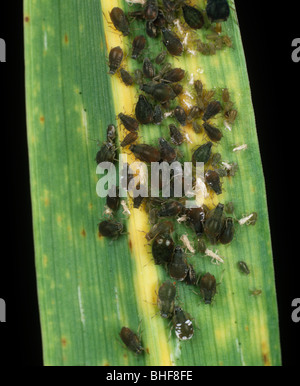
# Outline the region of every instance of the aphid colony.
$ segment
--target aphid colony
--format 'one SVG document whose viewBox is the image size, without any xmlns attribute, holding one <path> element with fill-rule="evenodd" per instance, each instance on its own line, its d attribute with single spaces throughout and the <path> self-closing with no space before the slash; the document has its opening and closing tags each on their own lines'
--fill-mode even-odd
<svg viewBox="0 0 300 386">
<path fill-rule="evenodd" d="M 222 194 L 222 178 L 234 176 L 237 171 L 237 164 L 221 163 L 221 155 L 212 151 L 214 147 L 223 137 L 222 131 L 213 124 L 214 117 L 223 115 L 225 127 L 230 130 L 237 116 L 228 88 L 223 89 L 220 100 L 214 99 L 215 90 L 206 90 L 201 80 L 194 80 L 191 84 L 195 104 L 188 109 L 177 102 L 177 97 L 184 93 L 184 88 L 180 83 L 186 76 L 185 70 L 165 62 L 168 55 L 181 56 L 185 51 L 185 45 L 182 39 L 175 31 L 183 29 L 185 34 L 190 34 L 199 29 L 215 26 L 213 32 L 207 35 L 208 44 L 194 38 L 196 50 L 204 54 L 212 54 L 224 46 L 231 46 L 230 37 L 221 34 L 220 22 L 226 21 L 229 15 L 229 8 L 227 0 L 208 0 L 205 12 L 189 5 L 183 0 L 146 0 L 144 5 L 126 14 L 118 7 L 113 8 L 109 15 L 114 27 L 131 41 L 130 57 L 142 66 L 132 74 L 121 66 L 125 55 L 119 46 L 111 49 L 109 53 L 109 75 L 118 74 L 126 86 L 137 85 L 140 91 L 135 108 L 135 117 L 119 112 L 118 117 L 120 124 L 128 132 L 120 143 L 120 147 L 129 149 L 137 159 L 148 164 L 152 162 L 171 162 L 183 158 L 177 147 L 189 140 L 183 128 L 190 124 L 196 134 L 203 133 L 206 138 L 206 142 L 192 150 L 192 163 L 203 162 L 205 167 L 204 180 L 205 189 L 217 195 Z M 207 272 L 198 275 L 187 259 L 187 251 L 192 254 L 196 252 L 210 256 L 216 261 L 223 262 L 221 258 L 207 248 L 206 243 L 214 244 L 228 244 L 233 240 L 235 217 L 231 216 L 233 212 L 233 203 L 218 204 L 211 210 L 205 205 L 195 208 L 186 207 L 183 200 L 175 197 L 171 187 L 171 197 L 145 198 L 141 196 L 133 198 L 133 206 L 141 210 L 143 200 L 148 213 L 151 229 L 146 235 L 146 241 L 151 242 L 152 255 L 155 264 L 164 267 L 172 281 L 166 281 L 159 288 L 157 296 L 157 304 L 161 317 L 171 320 L 176 336 L 179 340 L 190 340 L 194 334 L 192 318 L 189 314 L 176 304 L 176 289 L 174 281 L 184 282 L 188 285 L 196 286 L 205 304 L 211 304 L 216 292 L 217 285 L 215 276 Z M 169 139 L 158 138 L 157 146 L 137 142 L 140 125 L 152 124 L 161 125 L 166 117 L 173 117 L 174 123 L 168 125 Z M 96 162 L 114 162 L 117 149 L 116 142 L 116 127 L 110 124 L 107 129 L 107 138 L 100 148 L 96 156 Z M 117 239 L 124 230 L 124 225 L 111 217 L 100 222 L 98 229 L 101 236 Z M 139 337 L 127 327 L 123 327 L 120 333 L 120 337 L 127 347 L 138 355 L 144 351 Z M 130 214 L 127 204 L 118 197 L 118 187 L 114 187 L 115 197 L 107 196 L 105 214 L 112 217 L 122 205 L 124 214 Z M 186 234 L 180 237 L 181 245 L 174 241 L 174 224 L 172 220 L 191 228 L 197 241 L 195 247 Z M 152 59 L 147 53 L 147 36 L 153 39 L 160 37 L 166 49 Z M 145 33 L 131 38 L 131 25 L 133 20 L 145 21 Z M 135 175 L 129 173 L 130 166 L 126 164 L 123 171 L 127 176 L 127 185 L 122 187 L 127 190 L 129 182 Z M 251 273 L 245 262 L 239 262 L 238 267 L 245 274 Z M 180 25 L 179 19 L 185 23 Z"/>
</svg>

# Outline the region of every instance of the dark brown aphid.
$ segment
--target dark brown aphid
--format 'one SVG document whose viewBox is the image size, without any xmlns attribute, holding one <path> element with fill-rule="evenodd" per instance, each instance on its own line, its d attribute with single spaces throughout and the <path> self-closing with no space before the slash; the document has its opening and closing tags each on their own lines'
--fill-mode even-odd
<svg viewBox="0 0 300 386">
<path fill-rule="evenodd" d="M 180 106 L 176 106 L 174 110 L 174 115 L 178 122 L 183 126 L 185 126 L 187 118 L 185 110 Z"/>
<path fill-rule="evenodd" d="M 176 96 L 173 90 L 169 85 L 161 83 L 155 84 L 151 84 L 147 83 L 140 87 L 141 89 L 142 90 L 151 95 L 157 101 L 161 103 L 165 103 L 172 99 L 174 99 Z"/>
<path fill-rule="evenodd" d="M 220 234 L 223 228 L 223 213 L 224 205 L 220 203 L 219 203 L 215 209 L 213 209 L 207 214 L 206 219 L 204 226 L 204 231 L 209 240 L 212 244 L 216 244 Z"/>
<path fill-rule="evenodd" d="M 160 287 L 158 291 L 158 294 L 157 305 L 160 311 L 160 315 L 164 318 L 169 318 L 173 316 L 175 303 L 176 289 L 175 285 L 171 282 L 169 281 L 165 281 Z"/>
<path fill-rule="evenodd" d="M 165 202 L 159 210 L 157 214 L 158 217 L 174 217 L 181 214 L 184 210 L 184 206 L 179 202 L 174 200 L 170 200 L 170 201 Z"/>
<path fill-rule="evenodd" d="M 189 267 L 185 257 L 185 254 L 183 250 L 180 246 L 176 246 L 171 260 L 168 265 L 168 270 L 169 274 L 172 278 L 176 280 L 181 281 L 185 280 L 186 277 L 189 271 Z"/>
<path fill-rule="evenodd" d="M 153 162 L 159 162 L 161 157 L 160 152 L 158 149 L 150 145 L 144 144 L 135 144 L 137 145 L 132 145 L 131 144 L 130 149 L 138 159 L 144 162 L 150 163 Z"/>
<path fill-rule="evenodd" d="M 145 236 L 148 241 L 149 241 L 161 234 L 164 233 L 164 234 L 173 232 L 174 229 L 173 224 L 172 222 L 168 221 L 164 221 L 154 224 L 153 226 L 150 230 Z"/>
<path fill-rule="evenodd" d="M 135 108 L 135 114 L 138 121 L 142 124 L 148 124 L 152 122 L 153 120 L 153 115 L 154 113 L 152 105 L 148 102 L 147 98 L 143 95 L 139 95 L 139 98 Z"/>
<path fill-rule="evenodd" d="M 129 23 L 126 16 L 124 12 L 121 8 L 118 7 L 114 7 L 110 13 L 110 17 L 112 22 L 117 30 L 121 32 L 122 32 L 123 35 L 126 36 L 128 35 L 130 31 L 129 28 Z"/>
<path fill-rule="evenodd" d="M 202 11 L 200 11 L 194 7 L 186 5 L 185 4 L 182 8 L 185 21 L 192 29 L 200 29 L 203 27 L 204 23 L 204 18 L 201 12 Z"/>
<path fill-rule="evenodd" d="M 109 162 L 113 163 L 113 162 L 115 158 L 115 154 L 116 150 L 115 145 L 111 142 L 105 142 L 101 147 L 99 151 L 97 152 L 96 157 L 96 163 L 99 164 L 103 162 Z"/>
<path fill-rule="evenodd" d="M 208 210 L 206 206 L 203 205 L 202 207 L 186 209 L 187 220 L 190 225 L 191 225 L 195 232 L 198 237 L 201 237 L 204 231 L 204 225 L 206 214 Z"/>
<path fill-rule="evenodd" d="M 188 273 L 185 279 L 185 282 L 189 285 L 196 285 L 197 283 L 197 276 L 192 264 L 189 264 L 189 268 Z"/>
<path fill-rule="evenodd" d="M 204 164 L 207 163 L 211 155 L 212 142 L 208 142 L 198 147 L 194 152 L 192 156 L 192 159 L 193 165 L 196 165 L 196 162 L 203 162 Z"/>
<path fill-rule="evenodd" d="M 120 72 L 121 78 L 125 85 L 129 86 L 133 84 L 134 82 L 133 78 L 130 74 L 129 72 L 122 68 L 121 67 Z"/>
<path fill-rule="evenodd" d="M 165 51 L 163 51 L 157 55 L 155 59 L 155 63 L 159 65 L 161 65 L 164 61 L 167 55 L 167 52 Z"/>
<path fill-rule="evenodd" d="M 121 331 L 120 332 L 120 336 L 124 344 L 132 351 L 136 354 L 139 355 L 145 350 L 142 346 L 140 339 L 132 330 L 127 327 L 122 327 Z"/>
<path fill-rule="evenodd" d="M 144 8 L 144 18 L 148 21 L 153 21 L 157 18 L 158 14 L 158 5 L 157 0 L 147 0 L 145 5 Z"/>
<path fill-rule="evenodd" d="M 169 71 L 164 74 L 162 79 L 166 82 L 175 83 L 180 81 L 184 78 L 185 74 L 185 72 L 183 69 L 179 68 L 175 68 Z"/>
<path fill-rule="evenodd" d="M 227 0 L 208 0 L 207 3 L 206 9 L 206 13 L 209 19 L 213 22 L 217 22 L 226 21 L 229 16 L 230 12 L 230 9 Z"/>
<path fill-rule="evenodd" d="M 148 57 L 146 57 L 143 62 L 143 73 L 146 78 L 152 79 L 155 75 L 156 74 L 155 69 L 152 63 Z"/>
<path fill-rule="evenodd" d="M 197 119 L 200 118 L 202 110 L 201 109 L 199 106 L 192 106 L 192 107 L 187 116 L 187 122 L 191 123 L 193 119 Z"/>
<path fill-rule="evenodd" d="M 174 124 L 170 124 L 169 127 L 170 134 L 171 138 L 171 140 L 174 144 L 178 146 L 182 144 L 184 141 L 184 137 L 181 132 Z"/>
<path fill-rule="evenodd" d="M 205 254 L 205 252 L 207 248 L 205 241 L 204 242 L 203 238 L 199 238 L 197 241 L 197 251 L 201 253 L 201 254 Z"/>
<path fill-rule="evenodd" d="M 192 338 L 194 333 L 193 329 L 193 325 L 191 320 L 191 316 L 180 308 L 181 307 L 175 307 L 173 319 L 172 320 L 173 326 L 175 329 L 175 333 L 178 339 L 181 340 L 188 340 Z"/>
<path fill-rule="evenodd" d="M 153 119 L 153 123 L 158 125 L 163 121 L 164 117 L 164 115 L 160 106 L 158 105 L 157 104 L 154 108 Z"/>
<path fill-rule="evenodd" d="M 248 275 L 250 274 L 250 271 L 247 264 L 243 261 L 239 261 L 237 264 L 240 271 L 245 274 Z"/>
<path fill-rule="evenodd" d="M 215 142 L 216 142 L 220 141 L 223 135 L 221 131 L 217 128 L 213 126 L 206 122 L 203 123 L 203 127 L 205 131 L 205 132 L 210 139 L 211 140 Z"/>
<path fill-rule="evenodd" d="M 143 77 L 143 73 L 140 69 L 136 69 L 134 72 L 134 77 L 136 84 L 141 85 L 144 83 Z"/>
<path fill-rule="evenodd" d="M 183 46 L 178 36 L 169 30 L 165 28 L 162 28 L 163 39 L 163 43 L 166 47 L 168 51 L 171 55 L 177 56 L 181 56 L 183 52 Z"/>
<path fill-rule="evenodd" d="M 214 168 L 218 166 L 222 158 L 221 154 L 219 153 L 214 153 L 212 157 L 211 162 L 212 167 L 214 167 Z"/>
<path fill-rule="evenodd" d="M 233 124 L 236 119 L 238 113 L 237 110 L 233 109 L 225 113 L 225 116 L 226 120 L 229 124 Z"/>
<path fill-rule="evenodd" d="M 119 113 L 118 117 L 123 125 L 124 125 L 125 129 L 131 132 L 135 132 L 138 130 L 139 126 L 139 122 L 134 118 L 128 115 L 122 114 L 124 113 Z"/>
<path fill-rule="evenodd" d="M 117 132 L 116 127 L 112 124 L 110 124 L 107 128 L 107 141 L 113 143 L 114 143 L 116 138 Z"/>
<path fill-rule="evenodd" d="M 212 300 L 216 293 L 216 281 L 215 276 L 210 274 L 211 273 L 207 273 L 201 277 L 200 284 L 199 283 L 200 292 L 204 300 L 205 304 L 211 304 Z"/>
<path fill-rule="evenodd" d="M 152 254 L 156 265 L 158 265 L 170 262 L 172 258 L 174 250 L 174 242 L 169 233 L 164 233 L 166 234 L 161 234 L 155 238 L 152 244 Z"/>
<path fill-rule="evenodd" d="M 111 209 L 113 211 L 117 211 L 120 205 L 119 188 L 114 186 L 113 185 L 111 189 L 110 189 L 106 198 L 106 203 L 107 207 Z"/>
<path fill-rule="evenodd" d="M 177 156 L 175 149 L 163 138 L 159 138 L 159 144 L 161 156 L 161 159 L 169 163 L 173 162 L 176 158 Z"/>
<path fill-rule="evenodd" d="M 221 103 L 218 101 L 212 101 L 207 105 L 206 109 L 202 118 L 204 121 L 208 120 L 213 117 L 220 112 L 221 108 Z"/>
<path fill-rule="evenodd" d="M 123 51 L 120 46 L 112 48 L 109 54 L 109 67 L 110 69 L 109 74 L 115 74 L 121 63 L 123 58 Z"/>
<path fill-rule="evenodd" d="M 219 241 L 223 244 L 227 244 L 231 242 L 234 236 L 234 225 L 233 218 L 229 217 L 225 218 L 225 219 L 223 228 L 219 237 Z"/>
<path fill-rule="evenodd" d="M 234 206 L 233 202 L 229 202 L 225 204 L 225 212 L 229 214 L 233 214 L 234 210 Z"/>
<path fill-rule="evenodd" d="M 132 54 L 131 58 L 133 59 L 137 59 L 137 58 L 144 49 L 146 45 L 146 39 L 143 35 L 139 35 L 134 38 L 132 45 Z"/>
<path fill-rule="evenodd" d="M 147 35 L 151 38 L 157 38 L 159 34 L 160 30 L 159 30 L 158 26 L 157 26 L 151 21 L 147 21 L 146 24 L 146 31 Z"/>
<path fill-rule="evenodd" d="M 183 90 L 183 86 L 181 84 L 177 83 L 173 84 L 170 85 L 174 92 L 176 96 L 180 95 L 181 94 Z"/>
<path fill-rule="evenodd" d="M 105 237 L 116 239 L 119 237 L 123 230 L 123 224 L 114 220 L 105 220 L 99 223 L 98 231 L 99 229 L 99 234 Z"/>
<path fill-rule="evenodd" d="M 162 11 L 162 10 L 159 9 L 157 18 L 153 21 L 153 24 L 160 29 L 166 26 L 167 22 L 164 14 Z"/>
<path fill-rule="evenodd" d="M 195 133 L 198 134 L 202 132 L 202 128 L 200 124 L 196 121 L 196 120 L 192 122 L 192 127 Z"/>
<path fill-rule="evenodd" d="M 217 195 L 222 194 L 222 190 L 219 173 L 214 170 L 209 169 L 205 174 L 205 181 L 206 183 Z"/>
<path fill-rule="evenodd" d="M 137 132 L 131 132 L 127 134 L 124 138 L 120 144 L 121 147 L 124 147 L 130 145 L 138 139 L 138 135 Z"/>
</svg>

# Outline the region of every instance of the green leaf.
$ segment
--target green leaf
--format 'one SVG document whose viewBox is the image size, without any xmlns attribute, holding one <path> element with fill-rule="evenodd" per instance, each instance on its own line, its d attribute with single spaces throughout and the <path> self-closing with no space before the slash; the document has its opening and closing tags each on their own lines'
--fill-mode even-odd
<svg viewBox="0 0 300 386">
<path fill-rule="evenodd" d="M 94 140 L 105 141 L 107 125 L 111 123 L 118 125 L 120 139 L 124 137 L 124 132 L 115 118 L 119 112 L 133 114 L 139 88 L 124 86 L 118 75 L 108 76 L 107 60 L 110 48 L 120 45 L 127 55 L 123 63 L 131 70 L 142 66 L 129 58 L 132 36 L 123 38 L 111 25 L 108 12 L 115 6 L 132 10 L 125 1 L 75 0 L 51 0 L 24 0 L 24 11 L 27 120 L 36 268 L 45 365 L 280 365 L 280 352 L 277 309 L 269 225 L 264 180 L 246 66 L 240 34 L 234 8 L 228 21 L 223 24 L 223 32 L 230 36 L 234 45 L 219 51 L 212 56 L 184 54 L 181 58 L 167 58 L 176 67 L 182 67 L 188 71 L 184 87 L 192 89 L 188 82 L 192 74 L 203 82 L 207 89 L 215 88 L 216 96 L 220 98 L 222 88 L 227 87 L 238 111 L 238 116 L 231 131 L 224 129 L 221 117 L 216 120 L 216 125 L 222 128 L 224 136 L 214 151 L 222 153 L 222 160 L 238 163 L 239 169 L 234 177 L 224 178 L 223 193 L 220 197 L 211 196 L 208 204 L 211 208 L 219 202 L 233 201 L 238 219 L 254 211 L 258 213 L 256 226 L 236 226 L 235 238 L 231 244 L 218 246 L 218 254 L 224 258 L 224 265 L 213 265 L 208 257 L 198 254 L 187 257 L 199 273 L 209 271 L 220 283 L 213 305 L 207 306 L 185 283 L 176 283 L 180 305 L 194 317 L 195 336 L 187 342 L 178 341 L 168 322 L 157 315 L 156 296 L 158 286 L 169 277 L 163 267 L 154 265 L 144 234 L 150 228 L 146 211 L 130 208 L 131 214 L 128 219 L 119 209 L 118 217 L 126 226 L 127 233 L 113 242 L 98 236 L 97 224 L 103 217 L 105 200 L 96 195 L 97 181 L 95 155 L 99 148 Z M 147 352 L 138 357 L 124 348 L 118 335 L 123 325 L 137 332 L 141 320 L 142 343 Z M 168 139 L 168 124 L 174 120 L 169 117 L 161 126 L 147 125 L 140 129 L 141 142 L 157 144 L 157 138 L 164 136 Z M 190 160 L 192 149 L 205 141 L 203 134 L 196 135 L 189 126 L 186 130 L 194 144 L 180 146 L 186 160 Z M 163 48 L 163 43 L 146 38 L 149 57 L 154 58 Z M 239 260 L 245 260 L 252 271 L 247 277 L 236 268 Z M 193 235 L 185 225 L 176 225 L 177 238 L 185 232 L 194 242 Z M 143 32 L 143 22 L 136 21 L 131 24 L 134 37 Z M 233 148 L 247 143 L 247 150 L 233 152 Z M 205 38 L 206 30 L 197 31 L 198 37 Z M 261 295 L 252 296 L 250 290 L 261 290 Z M 199 7 L 203 9 L 206 2 L 198 1 Z"/>
</svg>

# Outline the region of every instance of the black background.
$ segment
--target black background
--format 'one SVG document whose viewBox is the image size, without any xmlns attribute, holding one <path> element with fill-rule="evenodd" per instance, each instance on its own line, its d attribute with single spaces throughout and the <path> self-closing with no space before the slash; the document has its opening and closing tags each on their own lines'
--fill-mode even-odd
<svg viewBox="0 0 300 386">
<path fill-rule="evenodd" d="M 267 3 L 261 8 L 262 2 L 240 1 L 236 3 L 248 68 L 266 184 L 274 259 L 279 312 L 283 365 L 297 365 L 300 323 L 293 323 L 291 319 L 291 303 L 294 298 L 300 297 L 298 236 L 300 219 L 298 194 L 299 166 L 299 107 L 298 96 L 300 84 L 300 63 L 293 63 L 291 59 L 292 48 L 291 43 L 294 38 L 300 37 L 299 24 L 296 7 L 297 1 L 288 2 L 288 6 Z M 22 0 L 2 6 L 0 17 L 0 38 L 5 39 L 7 51 L 7 63 L 0 63 L 1 99 L 1 138 L 1 193 L 0 216 L 1 222 L 0 297 L 5 299 L 7 307 L 7 323 L 0 323 L 1 364 L 42 365 L 41 341 L 36 290 L 28 162 L 25 114 L 23 40 L 23 19 Z"/>
</svg>

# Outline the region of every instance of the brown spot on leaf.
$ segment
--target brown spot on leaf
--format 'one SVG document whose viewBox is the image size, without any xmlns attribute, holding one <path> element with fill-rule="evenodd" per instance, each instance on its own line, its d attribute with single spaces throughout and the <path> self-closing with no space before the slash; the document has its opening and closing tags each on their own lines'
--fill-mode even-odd
<svg viewBox="0 0 300 386">
<path fill-rule="evenodd" d="M 105 362 L 104 365 L 105 366 L 110 366 L 109 362 Z"/>
<path fill-rule="evenodd" d="M 132 252 L 132 243 L 130 239 L 129 241 L 129 247 Z"/>
<path fill-rule="evenodd" d="M 271 366 L 271 364 L 269 356 L 269 351 L 267 343 L 264 340 L 262 343 L 262 351 L 263 361 L 265 366 Z"/>
<path fill-rule="evenodd" d="M 99 233 L 101 232 L 98 232 L 98 238 L 101 239 L 102 237 L 103 236 Z"/>
<path fill-rule="evenodd" d="M 43 123 L 45 122 L 45 117 L 43 116 L 40 117 L 40 122 Z"/>
<path fill-rule="evenodd" d="M 67 343 L 67 341 L 65 337 L 62 337 L 61 339 L 61 343 L 63 347 L 66 347 Z"/>
<path fill-rule="evenodd" d="M 26 21 L 24 22 L 29 22 L 30 20 L 29 16 L 25 16 L 24 20 Z"/>
<path fill-rule="evenodd" d="M 83 229 L 81 230 L 81 234 L 84 238 L 86 236 L 86 232 L 85 229 Z"/>
<path fill-rule="evenodd" d="M 68 36 L 69 35 L 65 34 L 64 40 L 67 45 L 69 42 Z"/>
</svg>

